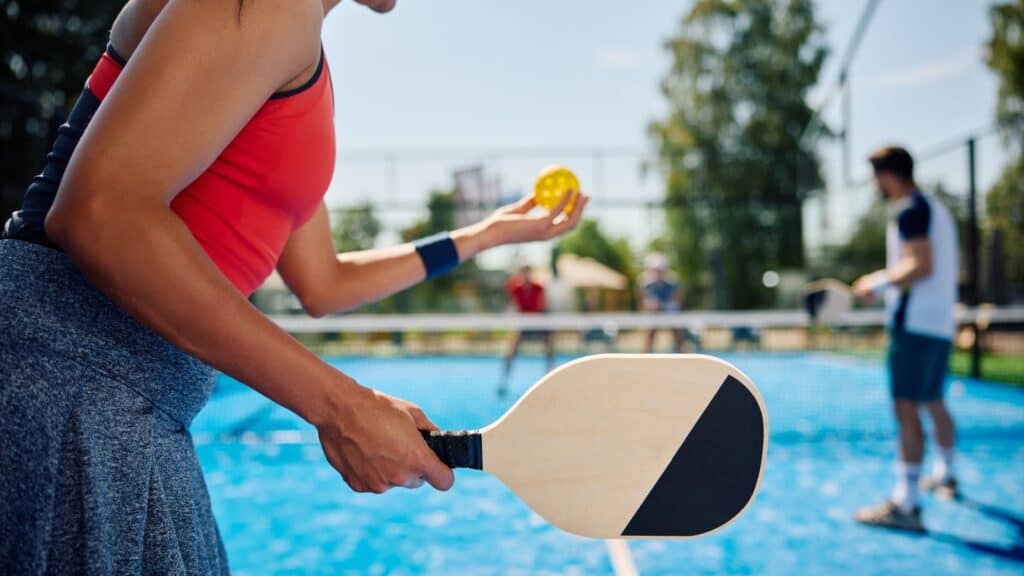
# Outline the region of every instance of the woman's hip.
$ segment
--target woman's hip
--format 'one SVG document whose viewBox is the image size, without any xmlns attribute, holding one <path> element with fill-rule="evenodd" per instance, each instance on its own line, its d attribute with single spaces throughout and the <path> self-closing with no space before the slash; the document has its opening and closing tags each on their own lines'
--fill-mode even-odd
<svg viewBox="0 0 1024 576">
<path fill-rule="evenodd" d="M 123 385 L 143 397 L 186 428 L 213 391 L 214 371 L 136 321 L 89 283 L 63 253 L 38 245 L 15 240 L 1 240 L 0 245 L 0 381 L 0 397 L 15 404 L 23 404 L 15 398 L 20 395 L 35 396 L 38 402 L 75 398 L 82 382 L 94 376 Z"/>
</svg>

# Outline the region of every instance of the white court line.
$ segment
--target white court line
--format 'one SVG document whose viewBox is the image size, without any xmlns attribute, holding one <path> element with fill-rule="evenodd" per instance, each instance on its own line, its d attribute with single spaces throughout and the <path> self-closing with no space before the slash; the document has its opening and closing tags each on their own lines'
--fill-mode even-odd
<svg viewBox="0 0 1024 576">
<path fill-rule="evenodd" d="M 606 544 L 615 575 L 618 576 L 639 576 L 635 562 L 627 543 L 625 540 L 606 540 Z"/>
</svg>

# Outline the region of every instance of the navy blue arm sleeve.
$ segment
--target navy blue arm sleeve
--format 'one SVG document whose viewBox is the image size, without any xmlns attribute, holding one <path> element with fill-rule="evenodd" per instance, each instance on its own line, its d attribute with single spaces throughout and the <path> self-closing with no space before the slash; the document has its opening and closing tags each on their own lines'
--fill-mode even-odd
<svg viewBox="0 0 1024 576">
<path fill-rule="evenodd" d="M 916 195 L 909 206 L 902 210 L 897 217 L 898 230 L 902 239 L 906 241 L 927 237 L 930 223 L 930 208 L 926 200 L 919 195 Z"/>
</svg>

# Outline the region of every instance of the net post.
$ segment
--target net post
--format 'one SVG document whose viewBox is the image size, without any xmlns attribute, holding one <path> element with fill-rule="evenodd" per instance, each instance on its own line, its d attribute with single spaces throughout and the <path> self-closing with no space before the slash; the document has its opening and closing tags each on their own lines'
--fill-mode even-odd
<svg viewBox="0 0 1024 576">
<path fill-rule="evenodd" d="M 979 264 L 979 236 L 977 216 L 976 142 L 976 138 L 972 136 L 967 140 L 968 186 L 968 269 L 970 288 L 968 292 L 968 303 L 976 312 L 980 297 Z M 970 367 L 971 377 L 977 379 L 981 377 L 981 338 L 977 318 L 973 317 L 971 322 L 973 338 L 971 349 L 971 356 Z"/>
</svg>

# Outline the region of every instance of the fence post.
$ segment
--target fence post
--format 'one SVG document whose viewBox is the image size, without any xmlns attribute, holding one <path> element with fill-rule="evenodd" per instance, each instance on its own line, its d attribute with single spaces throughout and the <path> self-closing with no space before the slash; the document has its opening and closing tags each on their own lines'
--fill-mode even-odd
<svg viewBox="0 0 1024 576">
<path fill-rule="evenodd" d="M 967 140 L 968 166 L 968 270 L 970 289 L 968 293 L 968 304 L 976 311 L 980 298 L 979 263 L 980 252 L 977 213 L 976 149 L 976 139 L 972 137 Z M 977 318 L 972 318 L 972 327 L 973 339 L 971 351 L 970 370 L 972 378 L 981 378 L 981 336 L 978 325 Z"/>
</svg>

